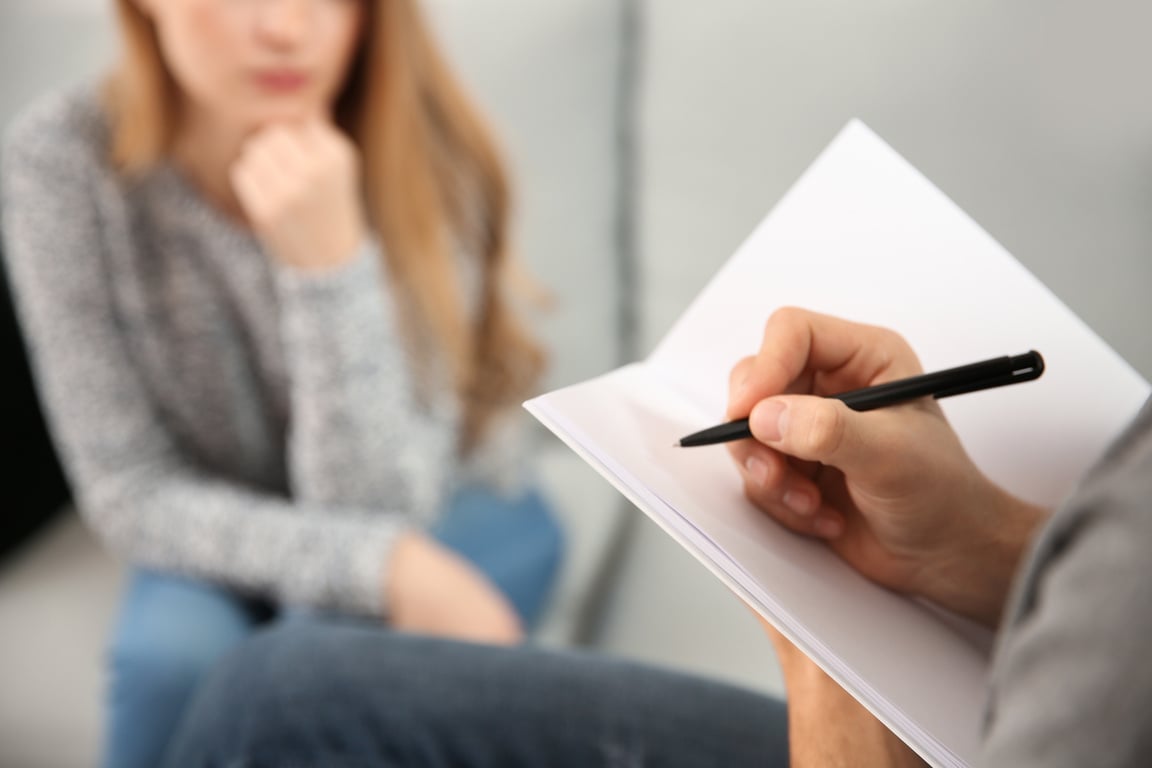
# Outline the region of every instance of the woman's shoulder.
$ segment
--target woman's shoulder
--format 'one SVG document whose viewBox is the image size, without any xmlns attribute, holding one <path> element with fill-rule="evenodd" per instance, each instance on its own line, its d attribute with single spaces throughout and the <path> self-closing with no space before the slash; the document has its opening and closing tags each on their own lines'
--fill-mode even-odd
<svg viewBox="0 0 1152 768">
<path fill-rule="evenodd" d="M 107 165 L 109 134 L 107 117 L 100 98 L 99 83 L 86 83 L 44 93 L 29 104 L 14 117 L 3 133 L 3 167 L 26 160 L 72 164 L 79 162 Z"/>
</svg>

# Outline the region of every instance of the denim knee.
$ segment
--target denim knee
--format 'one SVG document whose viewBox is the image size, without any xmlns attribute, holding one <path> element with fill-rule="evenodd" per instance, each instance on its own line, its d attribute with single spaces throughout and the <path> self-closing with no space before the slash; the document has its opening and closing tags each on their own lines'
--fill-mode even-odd
<svg viewBox="0 0 1152 768">
<path fill-rule="evenodd" d="M 251 632 L 259 617 L 240 597 L 218 587 L 161 573 L 140 570 L 132 573 L 107 658 L 110 671 L 107 724 L 103 761 L 105 768 L 152 768 L 158 764 L 170 735 L 174 732 L 197 685 L 216 661 Z"/>
</svg>

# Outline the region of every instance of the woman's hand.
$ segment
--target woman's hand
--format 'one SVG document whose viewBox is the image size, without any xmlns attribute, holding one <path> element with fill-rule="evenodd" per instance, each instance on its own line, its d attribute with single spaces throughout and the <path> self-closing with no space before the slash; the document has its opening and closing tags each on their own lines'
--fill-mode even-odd
<svg viewBox="0 0 1152 768">
<path fill-rule="evenodd" d="M 482 574 L 459 556 L 423 535 L 411 533 L 403 535 L 395 545 L 386 584 L 392 626 L 398 630 L 491 644 L 511 645 L 522 641 L 523 631 L 518 618 L 508 601 Z"/>
<path fill-rule="evenodd" d="M 797 309 L 783 309 L 769 318 L 759 354 L 738 363 L 732 374 L 728 418 L 748 417 L 755 439 L 730 443 L 730 450 L 743 472 L 746 495 L 775 519 L 795 531 L 824 539 L 836 553 L 868 578 L 896 590 L 919 595 L 989 625 L 997 624 L 1018 559 L 1045 512 L 1013 497 L 986 479 L 967 455 L 936 402 L 928 398 L 868 412 L 855 412 L 837 400 L 806 395 L 829 395 L 922 373 L 919 361 L 907 343 L 894 332 Z"/>
<path fill-rule="evenodd" d="M 359 157 L 354 144 L 326 119 L 314 118 L 298 123 L 277 123 L 262 129 L 248 139 L 230 174 L 234 192 L 250 225 L 271 253 L 282 262 L 305 270 L 321 270 L 338 266 L 350 260 L 367 233 L 361 190 Z"/>
</svg>

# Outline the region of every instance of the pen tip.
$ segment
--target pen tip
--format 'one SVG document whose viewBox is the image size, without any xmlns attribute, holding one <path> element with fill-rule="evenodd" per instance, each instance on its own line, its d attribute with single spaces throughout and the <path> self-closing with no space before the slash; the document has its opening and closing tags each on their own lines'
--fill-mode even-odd
<svg viewBox="0 0 1152 768">
<path fill-rule="evenodd" d="M 682 447 L 682 442 L 678 441 L 674 443 L 673 442 L 672 447 Z"/>
</svg>

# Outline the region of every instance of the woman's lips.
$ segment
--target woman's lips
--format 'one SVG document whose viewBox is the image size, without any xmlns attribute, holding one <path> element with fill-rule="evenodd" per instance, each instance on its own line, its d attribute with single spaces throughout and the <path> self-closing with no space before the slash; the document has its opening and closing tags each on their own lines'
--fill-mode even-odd
<svg viewBox="0 0 1152 768">
<path fill-rule="evenodd" d="M 260 88 L 266 91 L 276 93 L 289 93 L 299 91 L 307 84 L 309 79 L 307 73 L 298 70 L 278 69 L 276 70 L 263 70 L 255 73 L 255 81 Z"/>
</svg>

